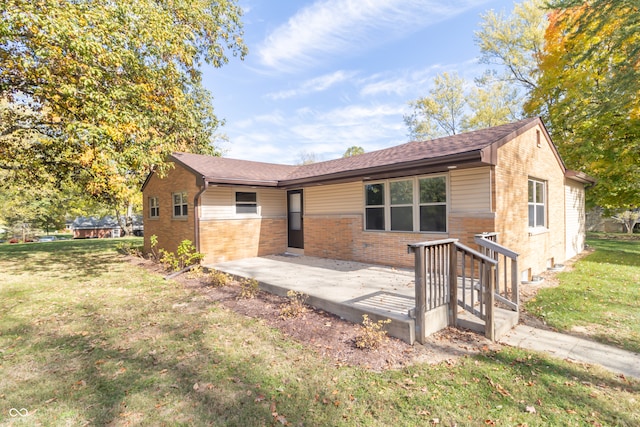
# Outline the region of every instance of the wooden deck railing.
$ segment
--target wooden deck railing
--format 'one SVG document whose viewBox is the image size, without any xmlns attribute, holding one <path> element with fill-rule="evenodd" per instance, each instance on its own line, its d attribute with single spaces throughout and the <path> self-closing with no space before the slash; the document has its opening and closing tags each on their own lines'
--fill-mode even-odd
<svg viewBox="0 0 640 427">
<path fill-rule="evenodd" d="M 519 281 L 518 258 L 519 254 L 497 243 L 497 233 L 483 233 L 475 236 L 474 240 L 480 247 L 480 252 L 484 255 L 497 261 L 495 273 L 496 292 L 496 300 L 507 308 L 513 311 L 518 311 L 519 301 Z"/>
<path fill-rule="evenodd" d="M 459 243 L 458 239 L 444 239 L 408 245 L 408 251 L 415 253 L 415 296 L 416 340 L 423 344 L 426 339 L 425 316 L 426 312 L 447 304 L 449 305 L 448 318 L 449 325 L 457 325 L 457 307 L 460 306 L 476 315 L 485 321 L 485 336 L 494 341 L 494 295 L 497 261 Z"/>
</svg>

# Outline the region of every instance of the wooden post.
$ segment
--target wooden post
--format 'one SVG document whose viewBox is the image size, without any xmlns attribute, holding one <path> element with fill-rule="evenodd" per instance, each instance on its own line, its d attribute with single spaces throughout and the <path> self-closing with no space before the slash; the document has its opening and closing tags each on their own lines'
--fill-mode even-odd
<svg viewBox="0 0 640 427">
<path fill-rule="evenodd" d="M 492 341 L 495 341 L 494 312 L 495 297 L 494 296 L 494 282 L 495 274 L 491 265 L 485 262 L 484 275 L 484 284 L 483 288 L 485 309 L 485 336 Z"/>
<path fill-rule="evenodd" d="M 449 317 L 449 325 L 455 327 L 457 323 L 458 290 L 457 277 L 457 248 L 455 243 L 450 243 L 449 246 Z"/>
<path fill-rule="evenodd" d="M 517 258 L 512 259 L 511 268 L 511 277 L 512 297 L 512 301 L 519 307 L 519 275 Z"/>
<path fill-rule="evenodd" d="M 426 302 L 426 276 L 425 255 L 427 248 L 423 246 L 413 248 L 415 255 L 415 296 L 416 310 L 415 314 L 416 340 L 423 345 L 426 341 L 425 326 Z"/>
</svg>

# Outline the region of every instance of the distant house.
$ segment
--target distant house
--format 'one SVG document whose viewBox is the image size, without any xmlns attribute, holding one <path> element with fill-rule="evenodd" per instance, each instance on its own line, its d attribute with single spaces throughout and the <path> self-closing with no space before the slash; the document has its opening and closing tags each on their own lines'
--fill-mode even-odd
<svg viewBox="0 0 640 427">
<path fill-rule="evenodd" d="M 99 238 L 113 238 L 120 237 L 122 233 L 121 228 L 117 220 L 109 216 L 106 216 L 101 218 L 91 217 L 77 217 L 71 225 L 71 229 L 73 232 L 73 239 Z"/>
<path fill-rule="evenodd" d="M 71 224 L 67 226 L 73 233 L 73 239 L 94 238 L 110 238 L 121 237 L 123 234 L 120 224 L 116 219 L 110 216 L 106 216 L 101 218 L 91 217 L 77 217 Z M 141 215 L 133 215 L 133 232 L 135 236 L 143 236 L 143 221 Z"/>
<path fill-rule="evenodd" d="M 537 117 L 509 124 L 429 141 L 411 142 L 390 148 L 341 159 L 299 166 L 291 166 L 181 153 L 169 156 L 175 167 L 163 177 L 151 172 L 143 187 L 145 238 L 145 250 L 150 250 L 150 236 L 156 235 L 159 247 L 173 252 L 184 238 L 193 241 L 208 263 L 281 253 L 286 251 L 321 257 L 407 267 L 413 266 L 414 256 L 407 252 L 407 244 L 453 237 L 473 247 L 473 235 L 484 232 L 497 232 L 499 243 L 519 253 L 519 273 L 522 280 L 531 280 L 532 276 L 581 252 L 585 241 L 585 187 L 594 181 L 582 173 L 567 170 L 542 121 Z"/>
</svg>

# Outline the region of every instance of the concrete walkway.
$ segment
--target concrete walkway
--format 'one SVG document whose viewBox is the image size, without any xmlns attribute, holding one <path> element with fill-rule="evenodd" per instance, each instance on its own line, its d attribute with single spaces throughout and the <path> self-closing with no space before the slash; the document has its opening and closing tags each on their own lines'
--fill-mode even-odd
<svg viewBox="0 0 640 427">
<path fill-rule="evenodd" d="M 415 321 L 408 316 L 408 310 L 415 308 L 414 271 L 354 262 L 302 256 L 273 255 L 264 257 L 249 258 L 205 266 L 238 276 L 257 279 L 265 291 L 284 296 L 290 289 L 309 295 L 307 303 L 355 323 L 362 323 L 362 314 L 367 314 L 374 320 L 390 318 L 392 323 L 388 334 L 412 343 L 415 336 Z M 640 355 L 572 336 L 534 328 L 522 325 L 518 325 L 498 341 L 514 347 L 547 353 L 555 357 L 599 365 L 614 372 L 630 377 L 640 378 Z"/>
<path fill-rule="evenodd" d="M 640 354 L 630 352 L 570 335 L 535 328 L 523 325 L 517 325 L 513 330 L 501 338 L 500 342 L 514 347 L 546 353 L 561 359 L 567 359 L 601 366 L 613 372 L 640 379 Z"/>
</svg>

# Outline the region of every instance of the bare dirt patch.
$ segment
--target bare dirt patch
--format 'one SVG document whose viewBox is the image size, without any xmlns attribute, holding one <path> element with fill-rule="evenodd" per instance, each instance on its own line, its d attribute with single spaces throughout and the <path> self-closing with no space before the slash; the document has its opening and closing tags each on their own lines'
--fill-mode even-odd
<svg viewBox="0 0 640 427">
<path fill-rule="evenodd" d="M 412 345 L 391 337 L 385 340 L 380 347 L 374 350 L 360 349 L 355 346 L 355 339 L 361 332 L 360 326 L 321 310 L 310 309 L 298 317 L 284 318 L 280 315 L 280 308 L 287 302 L 286 298 L 260 291 L 255 298 L 239 299 L 240 289 L 239 283 L 235 282 L 223 287 L 213 287 L 204 278 L 190 278 L 186 273 L 173 278 L 187 288 L 199 293 L 207 299 L 241 315 L 260 320 L 270 327 L 280 330 L 283 334 L 315 351 L 320 356 L 329 358 L 339 365 L 359 366 L 369 369 L 376 370 L 400 368 L 417 362 L 438 363 L 445 361 L 453 363 L 457 358 L 499 348 L 498 344 L 492 343 L 481 335 L 474 332 L 453 328 L 447 328 L 429 337 L 425 345 L 416 344 Z M 152 261 L 129 256 L 129 262 L 160 275 L 167 274 L 160 266 Z"/>
</svg>

